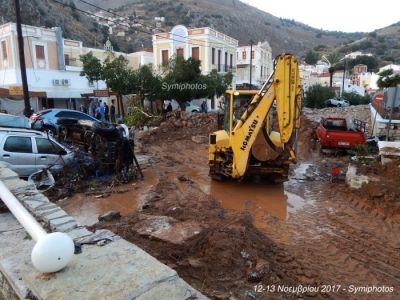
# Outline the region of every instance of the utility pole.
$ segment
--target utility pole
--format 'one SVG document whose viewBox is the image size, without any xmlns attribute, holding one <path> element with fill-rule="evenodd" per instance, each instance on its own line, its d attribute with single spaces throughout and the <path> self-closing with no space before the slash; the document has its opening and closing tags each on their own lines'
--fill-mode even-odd
<svg viewBox="0 0 400 300">
<path fill-rule="evenodd" d="M 252 50 L 253 42 L 254 41 L 250 40 L 250 89 L 252 89 Z"/>
<path fill-rule="evenodd" d="M 21 21 L 20 6 L 19 0 L 15 0 L 16 23 L 17 30 L 18 44 L 19 52 L 20 68 L 24 99 L 24 115 L 29 118 L 31 114 L 30 98 L 29 95 L 28 85 L 26 72 L 26 68 L 24 52 L 24 46 Z"/>
<path fill-rule="evenodd" d="M 341 97 L 343 96 L 344 90 L 345 79 L 346 67 L 346 57 L 344 57 L 344 68 L 343 73 L 342 86 Z"/>
</svg>

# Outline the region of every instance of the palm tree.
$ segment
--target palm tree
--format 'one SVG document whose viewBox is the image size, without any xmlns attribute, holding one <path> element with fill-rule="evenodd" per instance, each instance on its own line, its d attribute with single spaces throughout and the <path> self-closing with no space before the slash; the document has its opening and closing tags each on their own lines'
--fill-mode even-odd
<svg viewBox="0 0 400 300">
<path fill-rule="evenodd" d="M 328 63 L 328 70 L 330 74 L 330 87 L 332 87 L 333 82 L 333 75 L 337 68 L 341 63 L 341 61 L 346 57 L 341 57 L 341 55 L 337 52 L 331 52 L 326 56 L 322 56 L 322 60 L 323 60 Z"/>
</svg>

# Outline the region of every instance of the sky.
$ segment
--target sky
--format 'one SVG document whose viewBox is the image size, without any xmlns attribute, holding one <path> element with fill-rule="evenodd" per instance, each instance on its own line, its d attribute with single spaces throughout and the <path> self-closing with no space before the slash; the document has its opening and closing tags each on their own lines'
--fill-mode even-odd
<svg viewBox="0 0 400 300">
<path fill-rule="evenodd" d="M 370 32 L 400 21 L 400 0 L 332 0 L 330 1 L 318 0 L 243 0 L 242 1 L 269 13 L 275 16 L 298 21 L 318 29 L 351 32 L 359 31 L 364 32 Z"/>
</svg>

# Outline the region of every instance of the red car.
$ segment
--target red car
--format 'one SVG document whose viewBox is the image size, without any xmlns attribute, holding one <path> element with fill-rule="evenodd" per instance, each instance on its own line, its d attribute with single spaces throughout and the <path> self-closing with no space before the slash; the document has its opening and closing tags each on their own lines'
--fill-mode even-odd
<svg viewBox="0 0 400 300">
<path fill-rule="evenodd" d="M 365 144 L 366 139 L 365 134 L 365 127 L 366 123 L 360 120 L 356 119 L 352 121 L 348 120 L 345 118 L 337 118 L 329 117 L 322 119 L 319 126 L 316 131 L 316 136 L 322 148 L 330 148 L 351 149 L 355 149 L 356 145 L 361 145 Z"/>
</svg>

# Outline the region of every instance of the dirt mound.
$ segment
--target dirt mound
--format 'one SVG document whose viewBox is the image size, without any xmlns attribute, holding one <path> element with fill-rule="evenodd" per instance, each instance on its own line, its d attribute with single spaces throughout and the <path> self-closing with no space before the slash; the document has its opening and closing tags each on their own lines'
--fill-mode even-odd
<svg viewBox="0 0 400 300">
<path fill-rule="evenodd" d="M 140 140 L 144 143 L 148 143 L 156 145 L 168 141 L 172 141 L 190 139 L 194 136 L 207 136 L 212 132 L 217 130 L 217 119 L 218 117 L 216 113 L 190 113 L 179 111 L 174 111 L 166 116 L 165 120 L 161 122 L 159 127 L 142 133 L 140 136 Z"/>
<path fill-rule="evenodd" d="M 379 215 L 384 219 L 390 220 L 393 222 L 400 223 L 400 167 L 394 164 L 380 166 L 378 163 L 371 166 L 359 166 L 359 173 L 370 177 L 370 181 L 359 190 L 352 192 L 352 200 L 364 209 Z"/>
<path fill-rule="evenodd" d="M 300 283 L 295 278 L 300 274 L 307 273 L 295 260 L 290 254 L 283 250 L 253 225 L 251 217 L 245 213 L 239 214 L 234 214 L 225 210 L 210 196 L 200 191 L 196 184 L 188 176 L 178 176 L 171 181 L 171 175 L 163 175 L 158 183 L 148 195 L 142 211 L 123 218 L 118 221 L 97 223 L 96 228 L 106 228 L 141 247 L 161 261 L 176 270 L 187 281 L 196 288 L 211 297 L 219 297 L 225 299 L 232 295 L 240 299 L 245 298 L 246 293 L 251 293 L 255 295 L 254 288 L 255 284 L 260 283 L 265 285 L 274 284 L 294 285 Z M 150 238 L 140 229 L 143 219 L 149 219 L 155 216 L 165 216 L 179 223 L 193 224 L 194 221 L 201 228 L 199 232 L 183 243 L 177 244 L 161 238 Z"/>
<path fill-rule="evenodd" d="M 313 122 L 305 116 L 303 115 L 301 116 L 299 133 L 297 143 L 297 156 L 299 160 L 305 160 L 309 158 L 314 150 L 315 138 L 315 131 L 317 127 L 317 123 Z"/>
</svg>

